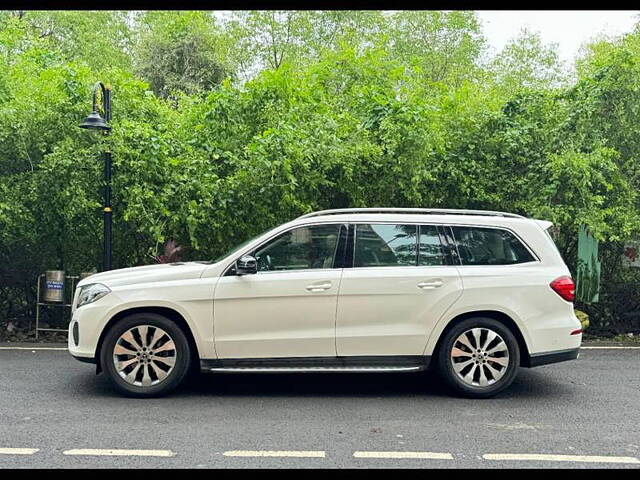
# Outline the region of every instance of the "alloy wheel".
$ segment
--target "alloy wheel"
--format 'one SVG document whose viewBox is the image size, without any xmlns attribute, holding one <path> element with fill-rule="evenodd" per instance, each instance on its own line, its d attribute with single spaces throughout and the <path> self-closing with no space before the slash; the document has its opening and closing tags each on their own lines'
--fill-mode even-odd
<svg viewBox="0 0 640 480">
<path fill-rule="evenodd" d="M 468 385 L 476 387 L 487 387 L 497 382 L 504 376 L 508 369 L 510 360 L 508 346 L 502 337 L 491 329 L 483 327 L 477 327 L 465 331 L 457 337 L 453 344 L 450 355 L 451 363 L 459 379 Z"/>
<path fill-rule="evenodd" d="M 122 334 L 116 342 L 113 353 L 113 360 L 115 368 L 119 376 L 131 385 L 146 387 L 156 385 L 164 381 L 171 373 L 175 365 L 177 352 L 175 342 L 167 332 L 161 328 L 150 325 L 139 325 L 131 328 Z"/>
</svg>

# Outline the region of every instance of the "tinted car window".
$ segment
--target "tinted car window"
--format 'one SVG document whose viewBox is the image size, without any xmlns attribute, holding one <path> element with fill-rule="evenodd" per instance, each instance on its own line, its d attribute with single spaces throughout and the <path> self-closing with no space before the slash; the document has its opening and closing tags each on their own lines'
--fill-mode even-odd
<svg viewBox="0 0 640 480">
<path fill-rule="evenodd" d="M 463 265 L 503 265 L 523 263 L 535 260 L 527 249 L 512 233 L 501 229 L 472 227 L 452 227 L 460 256 Z"/>
<path fill-rule="evenodd" d="M 441 265 L 446 264 L 444 252 L 436 226 L 430 225 L 421 225 L 419 231 L 419 246 L 418 265 L 422 266 Z"/>
<path fill-rule="evenodd" d="M 417 225 L 373 224 L 357 224 L 356 231 L 354 258 L 354 267 L 410 266 L 415 266 L 417 255 Z"/>
<path fill-rule="evenodd" d="M 300 227 L 284 233 L 255 250 L 254 255 L 257 261 L 258 271 L 279 271 L 309 269 L 324 269 L 333 268 L 339 236 L 340 225 L 319 225 Z"/>
</svg>

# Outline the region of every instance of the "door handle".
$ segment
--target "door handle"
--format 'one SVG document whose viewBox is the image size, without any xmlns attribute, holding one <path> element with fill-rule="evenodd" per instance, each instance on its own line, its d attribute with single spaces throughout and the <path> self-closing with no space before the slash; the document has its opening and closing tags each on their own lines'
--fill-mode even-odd
<svg viewBox="0 0 640 480">
<path fill-rule="evenodd" d="M 325 282 L 327 283 L 312 284 L 305 287 L 306 290 L 310 292 L 321 292 L 329 289 L 333 286 L 331 282 Z"/>
<path fill-rule="evenodd" d="M 436 280 L 432 281 L 427 281 L 418 283 L 417 286 L 421 289 L 434 289 L 439 287 L 443 285 L 443 281 L 441 280 Z"/>
</svg>

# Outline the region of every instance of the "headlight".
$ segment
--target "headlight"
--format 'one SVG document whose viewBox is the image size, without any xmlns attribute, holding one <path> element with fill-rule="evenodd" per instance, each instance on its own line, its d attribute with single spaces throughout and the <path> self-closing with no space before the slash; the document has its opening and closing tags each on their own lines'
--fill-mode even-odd
<svg viewBox="0 0 640 480">
<path fill-rule="evenodd" d="M 89 304 L 103 297 L 112 291 L 109 288 L 102 284 L 97 283 L 93 284 L 89 284 L 82 287 L 81 288 L 76 308 L 80 307 L 84 305 Z"/>
</svg>

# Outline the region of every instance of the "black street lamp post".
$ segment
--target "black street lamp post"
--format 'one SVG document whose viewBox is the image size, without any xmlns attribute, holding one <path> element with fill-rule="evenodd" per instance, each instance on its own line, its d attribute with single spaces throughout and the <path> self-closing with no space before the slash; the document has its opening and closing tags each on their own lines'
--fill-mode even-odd
<svg viewBox="0 0 640 480">
<path fill-rule="evenodd" d="M 111 194 L 112 160 L 110 151 L 106 150 L 103 154 L 104 162 L 104 191 L 103 214 L 104 223 L 103 232 L 103 271 L 107 271 L 112 269 L 112 217 Z M 93 93 L 93 110 L 80 126 L 81 128 L 98 130 L 102 131 L 104 135 L 109 135 L 111 128 L 109 124 L 111 120 L 111 89 L 107 87 L 101 82 L 97 82 L 94 86 Z M 102 105 L 104 113 L 104 119 L 99 115 L 97 101 L 98 89 L 101 89 L 101 93 Z"/>
</svg>

